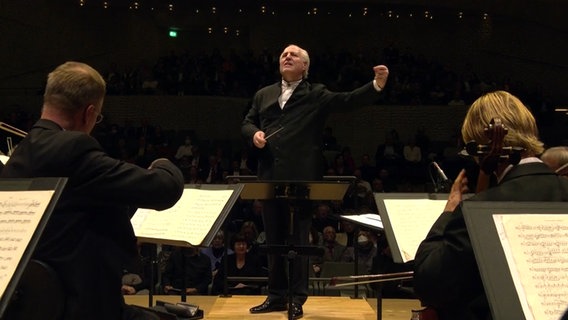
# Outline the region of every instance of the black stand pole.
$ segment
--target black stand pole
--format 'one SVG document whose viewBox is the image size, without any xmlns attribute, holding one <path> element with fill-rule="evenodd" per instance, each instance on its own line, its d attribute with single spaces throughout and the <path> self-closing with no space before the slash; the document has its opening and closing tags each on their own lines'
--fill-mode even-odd
<svg viewBox="0 0 568 320">
<path fill-rule="evenodd" d="M 150 251 L 149 264 L 150 262 L 150 273 L 149 286 L 150 284 L 149 293 L 149 308 L 153 308 L 153 296 L 155 292 L 155 283 L 154 274 L 157 263 L 157 245 L 153 245 L 153 246 Z"/>
<path fill-rule="evenodd" d="M 226 222 L 224 229 L 224 251 L 222 259 L 223 263 L 223 293 L 219 296 L 222 297 L 231 297 L 232 295 L 228 293 L 228 252 L 230 244 L 230 242 L 227 223 Z M 217 272 L 217 277 L 219 276 L 219 272 Z"/>
<path fill-rule="evenodd" d="M 185 253 L 186 248 L 181 248 L 182 258 L 182 279 L 181 298 L 181 302 L 186 302 L 186 255 L 186 251 Z"/>
<path fill-rule="evenodd" d="M 287 254 L 288 268 L 288 319 L 293 320 L 293 298 L 292 285 L 294 261 L 297 255 L 296 250 L 295 252 L 291 246 Z M 289 226 L 288 245 L 292 244 L 292 238 L 294 231 L 294 207 L 290 205 L 290 215 Z"/>
<path fill-rule="evenodd" d="M 377 296 L 377 305 L 376 303 L 377 311 L 377 320 L 382 320 L 382 294 L 383 284 L 379 282 L 377 284 L 376 294 Z"/>
<path fill-rule="evenodd" d="M 358 236 L 360 228 L 357 225 L 354 229 L 354 233 L 353 236 L 357 236 L 357 238 L 353 239 L 352 238 L 354 250 L 354 275 L 357 276 L 359 271 L 359 251 Z M 354 287 L 354 294 L 353 298 L 358 300 L 359 296 L 359 292 L 358 294 L 359 289 L 359 285 L 357 283 Z"/>
</svg>

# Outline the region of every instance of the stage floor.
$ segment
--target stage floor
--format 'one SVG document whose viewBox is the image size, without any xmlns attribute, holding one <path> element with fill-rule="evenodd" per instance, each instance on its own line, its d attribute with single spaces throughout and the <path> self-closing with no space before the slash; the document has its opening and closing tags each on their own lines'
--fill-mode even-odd
<svg viewBox="0 0 568 320">
<path fill-rule="evenodd" d="M 254 319 L 267 319 L 284 320 L 288 319 L 286 311 L 263 314 L 249 314 L 249 308 L 263 302 L 266 296 L 242 296 L 236 295 L 231 297 L 207 296 L 187 296 L 186 302 L 198 305 L 204 312 L 204 319 L 222 320 L 237 319 L 241 320 Z M 374 320 L 378 319 L 376 312 L 376 299 L 353 299 L 349 297 L 310 296 L 303 307 L 304 315 L 302 319 L 313 320 L 352 319 Z M 420 309 L 420 304 L 418 300 L 395 299 L 383 299 L 382 308 L 382 320 L 410 320 L 412 309 Z M 125 296 L 126 303 L 145 307 L 149 306 L 149 297 L 145 295 L 135 295 L 133 296 Z M 157 300 L 173 303 L 181 301 L 179 296 L 153 296 L 154 305 Z"/>
</svg>

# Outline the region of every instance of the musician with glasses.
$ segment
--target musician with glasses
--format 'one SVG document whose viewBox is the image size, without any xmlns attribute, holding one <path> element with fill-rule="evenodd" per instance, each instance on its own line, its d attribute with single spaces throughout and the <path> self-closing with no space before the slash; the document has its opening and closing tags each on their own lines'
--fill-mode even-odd
<svg viewBox="0 0 568 320">
<path fill-rule="evenodd" d="M 173 163 L 166 159 L 155 160 L 147 169 L 109 157 L 98 142 L 90 134 L 97 123 L 102 120 L 103 101 L 106 91 L 105 81 L 97 71 L 84 63 L 66 62 L 48 74 L 41 117 L 34 125 L 12 154 L 0 176 L 6 178 L 67 177 L 67 183 L 33 254 L 33 258 L 48 264 L 55 271 L 63 286 L 65 301 L 63 320 L 138 319 L 149 319 L 154 317 L 142 313 L 139 309 L 125 306 L 121 291 L 122 268 L 138 257 L 137 243 L 130 220 L 137 207 L 163 210 L 174 205 L 182 195 L 184 184 L 182 173 Z"/>
</svg>

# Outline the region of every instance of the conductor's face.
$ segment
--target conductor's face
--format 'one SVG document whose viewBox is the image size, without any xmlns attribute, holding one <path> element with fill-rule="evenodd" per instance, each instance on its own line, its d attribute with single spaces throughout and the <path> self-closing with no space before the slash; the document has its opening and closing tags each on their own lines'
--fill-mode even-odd
<svg viewBox="0 0 568 320">
<path fill-rule="evenodd" d="M 292 45 L 285 48 L 280 57 L 280 72 L 284 80 L 289 81 L 296 81 L 302 79 L 302 74 L 306 71 L 307 67 L 307 63 L 301 53 L 301 48 L 294 45 Z"/>
</svg>

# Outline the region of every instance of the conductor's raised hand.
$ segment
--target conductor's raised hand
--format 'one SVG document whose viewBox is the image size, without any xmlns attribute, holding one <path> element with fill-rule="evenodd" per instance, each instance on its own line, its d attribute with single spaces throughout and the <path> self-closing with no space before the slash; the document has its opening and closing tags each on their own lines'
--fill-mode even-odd
<svg viewBox="0 0 568 320">
<path fill-rule="evenodd" d="M 375 79 L 377 85 L 382 89 L 385 87 L 389 73 L 389 72 L 388 68 L 384 65 L 378 65 L 374 67 L 373 68 L 375 74 L 374 81 Z"/>
<path fill-rule="evenodd" d="M 267 141 L 265 139 L 265 133 L 262 131 L 258 131 L 254 134 L 253 139 L 253 143 L 256 147 L 261 149 L 265 147 Z"/>
<path fill-rule="evenodd" d="M 462 195 L 469 191 L 468 185 L 468 181 L 465 170 L 462 169 L 455 180 L 450 191 L 449 197 L 445 207 L 444 212 L 453 212 L 458 205 L 459 205 L 462 200 Z"/>
</svg>

